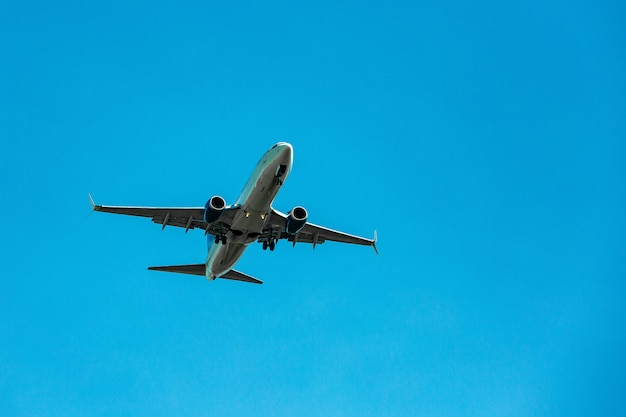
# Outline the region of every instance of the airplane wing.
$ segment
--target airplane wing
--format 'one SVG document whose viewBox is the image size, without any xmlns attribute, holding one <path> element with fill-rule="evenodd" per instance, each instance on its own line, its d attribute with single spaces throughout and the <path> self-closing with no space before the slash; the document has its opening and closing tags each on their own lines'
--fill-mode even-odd
<svg viewBox="0 0 626 417">
<path fill-rule="evenodd" d="M 130 206 L 117 206 L 95 205 L 90 195 L 90 200 L 94 211 L 143 217 L 149 217 L 154 222 L 162 225 L 162 229 L 166 226 L 174 226 L 184 228 L 186 232 L 190 229 L 199 228 L 206 231 L 211 234 L 216 235 L 223 231 L 224 225 L 228 225 L 232 223 L 237 207 L 227 207 L 219 218 L 219 222 L 211 223 L 204 222 L 204 207 L 152 207 Z"/>
<path fill-rule="evenodd" d="M 326 241 L 331 241 L 368 246 L 372 246 L 377 254 L 376 241 L 376 233 L 375 231 L 373 240 L 342 232 L 307 222 L 301 231 L 295 235 L 290 235 L 285 232 L 285 223 L 287 215 L 276 210 L 272 209 L 270 221 L 271 227 L 273 231 L 278 231 L 279 235 L 279 239 L 286 239 L 294 243 L 312 243 L 313 247 Z"/>
</svg>

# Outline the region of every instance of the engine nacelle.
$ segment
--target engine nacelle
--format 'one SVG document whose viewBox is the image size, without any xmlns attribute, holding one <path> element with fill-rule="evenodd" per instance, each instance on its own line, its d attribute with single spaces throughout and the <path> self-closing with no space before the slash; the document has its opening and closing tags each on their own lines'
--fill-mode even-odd
<svg viewBox="0 0 626 417">
<path fill-rule="evenodd" d="M 290 235 L 294 235 L 298 233 L 305 226 L 308 216 L 307 210 L 299 205 L 291 210 L 289 214 L 286 219 L 285 228 L 286 233 Z"/>
<path fill-rule="evenodd" d="M 218 220 L 223 211 L 226 206 L 225 200 L 220 196 L 214 196 L 205 204 L 204 217 L 204 221 L 208 223 L 212 223 Z"/>
</svg>

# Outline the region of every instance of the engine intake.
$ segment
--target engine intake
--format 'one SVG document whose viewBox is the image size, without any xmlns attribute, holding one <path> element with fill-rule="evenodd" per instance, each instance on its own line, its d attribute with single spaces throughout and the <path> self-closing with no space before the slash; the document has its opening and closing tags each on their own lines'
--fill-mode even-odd
<svg viewBox="0 0 626 417">
<path fill-rule="evenodd" d="M 308 216 L 306 209 L 300 206 L 296 206 L 296 207 L 292 209 L 287 217 L 285 225 L 285 230 L 287 234 L 291 235 L 295 235 L 302 230 L 306 223 Z"/>
<path fill-rule="evenodd" d="M 225 200 L 220 196 L 214 196 L 205 204 L 204 217 L 204 221 L 208 223 L 212 223 L 218 220 L 226 206 Z"/>
</svg>

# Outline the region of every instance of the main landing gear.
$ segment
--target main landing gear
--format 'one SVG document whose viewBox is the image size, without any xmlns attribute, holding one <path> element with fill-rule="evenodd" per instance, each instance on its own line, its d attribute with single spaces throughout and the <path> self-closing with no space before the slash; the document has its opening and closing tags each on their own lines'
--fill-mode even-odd
<svg viewBox="0 0 626 417">
<path fill-rule="evenodd" d="M 215 244 L 217 244 L 221 241 L 224 246 L 227 242 L 227 238 L 225 234 L 221 235 L 216 235 L 215 238 Z"/>
<path fill-rule="evenodd" d="M 263 244 L 263 250 L 267 250 L 269 247 L 270 251 L 274 251 L 276 243 L 276 241 L 275 240 L 271 240 L 268 242 L 269 241 L 264 241 Z"/>
</svg>

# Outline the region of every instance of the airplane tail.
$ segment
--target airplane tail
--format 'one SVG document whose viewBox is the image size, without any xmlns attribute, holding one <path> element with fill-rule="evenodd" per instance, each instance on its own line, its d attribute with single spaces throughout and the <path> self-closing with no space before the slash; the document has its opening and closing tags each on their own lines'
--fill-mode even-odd
<svg viewBox="0 0 626 417">
<path fill-rule="evenodd" d="M 160 266 L 154 266 L 147 268 L 150 270 L 179 273 L 192 275 L 205 276 L 206 274 L 206 264 L 190 264 L 188 265 Z M 235 270 L 231 270 L 222 276 L 218 277 L 219 278 L 253 283 L 258 284 L 262 284 L 262 281 L 238 271 Z"/>
</svg>

